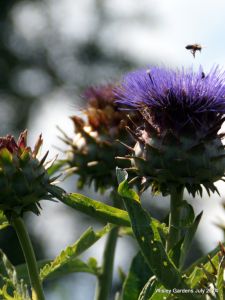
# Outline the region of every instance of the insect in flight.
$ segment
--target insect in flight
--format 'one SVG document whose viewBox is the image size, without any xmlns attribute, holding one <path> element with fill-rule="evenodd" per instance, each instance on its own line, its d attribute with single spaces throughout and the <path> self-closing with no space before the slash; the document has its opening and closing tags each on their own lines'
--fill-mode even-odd
<svg viewBox="0 0 225 300">
<path fill-rule="evenodd" d="M 198 51 L 201 52 L 202 48 L 203 47 L 199 44 L 190 44 L 185 47 L 185 48 L 191 52 L 194 58 L 195 58 L 195 54 L 197 50 Z"/>
</svg>

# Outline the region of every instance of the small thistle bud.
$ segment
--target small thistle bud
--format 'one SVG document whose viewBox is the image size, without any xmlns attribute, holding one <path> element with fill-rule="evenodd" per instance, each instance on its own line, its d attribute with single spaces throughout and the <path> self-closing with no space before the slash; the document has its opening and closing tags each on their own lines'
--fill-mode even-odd
<svg viewBox="0 0 225 300">
<path fill-rule="evenodd" d="M 0 208 L 10 220 L 11 216 L 21 216 L 26 211 L 31 211 L 38 215 L 39 214 L 40 206 L 39 201 L 43 199 L 51 199 L 54 197 L 53 193 L 55 187 L 51 183 L 52 181 L 49 176 L 44 164 L 48 153 L 40 160 L 38 160 L 37 155 L 41 146 L 43 141 L 41 135 L 40 135 L 34 148 L 34 150 L 27 146 L 27 131 L 25 131 L 20 134 L 18 141 L 16 142 L 13 136 L 9 135 L 5 137 L 0 137 Z"/>
<path fill-rule="evenodd" d="M 224 134 L 217 134 L 224 120 L 225 104 L 225 74 L 220 72 L 219 68 L 213 68 L 209 73 L 203 75 L 201 67 L 197 73 L 191 71 L 176 71 L 155 67 L 150 70 L 139 70 L 126 75 L 117 89 L 118 105 L 128 108 L 133 111 L 138 111 L 143 117 L 143 127 L 135 128 L 132 133 L 137 142 L 134 148 L 134 154 L 130 158 L 131 162 L 138 170 L 138 175 L 142 178 L 143 190 L 151 184 L 153 191 L 160 191 L 164 194 L 170 193 L 173 186 L 184 186 L 194 197 L 196 193 L 202 194 L 202 184 L 206 189 L 208 193 L 217 191 L 214 182 L 221 179 L 224 175 L 225 167 L 225 151 L 221 140 Z"/>
<path fill-rule="evenodd" d="M 86 117 L 87 121 L 77 116 L 70 117 L 74 123 L 75 133 L 75 138 L 70 138 L 65 135 L 64 141 L 71 146 L 67 152 L 68 156 L 68 163 L 74 172 L 79 175 L 78 184 L 78 188 L 82 188 L 85 184 L 89 185 L 93 182 L 96 190 L 104 191 L 104 190 L 113 186 L 117 186 L 117 182 L 115 174 L 115 169 L 119 162 L 114 159 L 118 156 L 125 156 L 129 151 L 116 140 L 120 140 L 125 142 L 130 142 L 130 137 L 124 127 L 129 123 L 125 112 L 119 110 L 114 93 L 114 85 L 108 84 L 109 85 L 88 88 L 85 92 L 83 96 L 86 103 L 83 112 Z M 120 165 L 124 167 L 128 164 L 124 160 Z"/>
</svg>

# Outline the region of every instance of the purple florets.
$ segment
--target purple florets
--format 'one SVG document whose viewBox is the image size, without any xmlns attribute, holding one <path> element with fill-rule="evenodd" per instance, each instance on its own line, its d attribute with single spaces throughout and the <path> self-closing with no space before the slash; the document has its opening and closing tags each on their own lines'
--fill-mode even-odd
<svg viewBox="0 0 225 300">
<path fill-rule="evenodd" d="M 207 126 L 207 128 L 215 126 L 215 123 L 221 118 L 225 112 L 225 74 L 217 67 L 212 68 L 208 74 L 204 74 L 201 67 L 196 73 L 192 70 L 186 71 L 183 69 L 179 71 L 172 70 L 156 67 L 152 67 L 154 68 L 138 70 L 127 74 L 123 79 L 120 86 L 116 91 L 118 102 L 121 106 L 131 109 L 136 109 L 141 112 L 144 117 L 149 116 L 147 121 L 151 123 L 161 131 L 170 128 L 174 130 L 179 131 L 185 128 L 189 127 L 201 129 Z"/>
</svg>

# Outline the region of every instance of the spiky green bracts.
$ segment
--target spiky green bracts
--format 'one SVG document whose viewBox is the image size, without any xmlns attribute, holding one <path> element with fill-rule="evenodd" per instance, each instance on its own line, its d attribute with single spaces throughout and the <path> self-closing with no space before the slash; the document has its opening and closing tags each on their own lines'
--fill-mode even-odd
<svg viewBox="0 0 225 300">
<path fill-rule="evenodd" d="M 200 67 L 199 72 L 189 71 L 176 71 L 155 67 L 149 70 L 140 70 L 127 74 L 122 81 L 120 87 L 116 89 L 117 103 L 121 106 L 140 113 L 143 118 L 142 126 L 128 129 L 137 142 L 131 154 L 127 157 L 141 180 L 143 190 L 151 185 L 154 191 L 161 191 L 163 195 L 170 194 L 173 186 L 184 186 L 194 197 L 197 192 L 202 194 L 202 184 L 206 189 L 208 193 L 217 191 L 214 182 L 223 178 L 225 170 L 225 151 L 222 142 L 223 134 L 218 133 L 224 120 L 225 104 L 225 75 L 217 68 L 213 68 L 206 76 Z"/>
<path fill-rule="evenodd" d="M 45 166 L 45 161 L 47 157 L 48 151 L 40 161 L 37 157 L 38 153 L 43 141 L 40 135 L 33 150 L 27 146 L 27 131 L 25 131 L 20 134 L 18 141 L 16 142 L 13 136 L 9 135 L 5 137 L 0 137 L 0 210 L 2 210 L 9 219 L 13 216 L 21 216 L 26 211 L 31 211 L 38 215 L 40 210 L 40 200 L 44 199 L 48 199 L 50 200 L 54 198 L 54 191 L 56 192 L 58 188 L 51 184 L 55 179 L 48 176 L 48 171 Z"/>
</svg>

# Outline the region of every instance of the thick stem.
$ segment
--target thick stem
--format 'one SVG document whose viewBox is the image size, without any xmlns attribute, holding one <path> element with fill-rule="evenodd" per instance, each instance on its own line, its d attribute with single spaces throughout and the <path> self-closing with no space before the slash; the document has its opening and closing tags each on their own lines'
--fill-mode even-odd
<svg viewBox="0 0 225 300">
<path fill-rule="evenodd" d="M 29 277 L 31 285 L 32 291 L 32 300 L 45 300 L 45 299 L 41 282 L 39 277 L 39 273 L 35 256 L 33 248 L 27 231 L 24 222 L 22 218 L 18 217 L 17 218 L 13 218 L 11 222 L 15 230 L 21 245 L 25 259 L 27 265 Z"/>
<path fill-rule="evenodd" d="M 180 207 L 181 203 L 183 200 L 183 193 L 184 189 L 183 186 L 179 186 L 181 187 L 174 187 L 171 192 L 170 204 L 170 208 L 169 227 L 169 233 L 167 241 L 167 252 L 171 249 L 176 245 L 180 238 Z"/>
<path fill-rule="evenodd" d="M 110 291 L 112 284 L 113 270 L 115 251 L 118 234 L 119 227 L 114 227 L 110 232 L 107 238 L 103 256 L 103 260 L 102 271 L 98 278 L 98 283 L 96 291 L 96 300 L 108 300 L 109 298 Z"/>
</svg>

